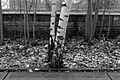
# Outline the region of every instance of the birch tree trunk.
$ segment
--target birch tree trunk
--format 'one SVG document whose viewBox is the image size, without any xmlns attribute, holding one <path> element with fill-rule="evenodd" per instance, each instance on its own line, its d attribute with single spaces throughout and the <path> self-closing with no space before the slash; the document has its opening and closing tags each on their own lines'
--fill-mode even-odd
<svg viewBox="0 0 120 80">
<path fill-rule="evenodd" d="M 56 58 L 57 64 L 56 63 L 57 67 L 62 67 L 62 63 L 63 65 L 62 61 L 62 57 L 64 46 L 65 41 L 66 31 L 68 23 L 69 16 L 72 3 L 72 0 L 64 0 L 62 4 L 61 12 L 58 25 L 57 30 L 56 39 L 55 44 L 56 52 L 57 60 Z"/>
<path fill-rule="evenodd" d="M 49 45 L 48 57 L 48 61 L 49 63 L 52 59 L 52 58 L 54 47 L 55 33 L 55 22 L 56 18 L 57 6 L 57 0 L 52 0 L 52 7 L 51 16 L 50 29 L 50 36 L 49 40 L 50 38 Z"/>
<path fill-rule="evenodd" d="M 88 41 L 92 39 L 90 39 L 92 34 L 91 32 L 92 26 L 92 0 L 87 0 L 88 2 L 88 8 L 87 12 L 86 21 L 85 34 L 85 40 Z"/>
<path fill-rule="evenodd" d="M 3 37 L 3 22 L 2 9 L 1 0 L 0 1 L 0 41 L 2 45 L 4 40 Z"/>
<path fill-rule="evenodd" d="M 51 16 L 50 29 L 50 36 L 51 36 L 50 41 L 50 45 L 51 45 L 51 41 L 52 39 L 54 43 L 55 37 L 55 22 L 56 18 L 57 6 L 57 1 L 56 0 L 52 0 L 52 9 Z"/>
<path fill-rule="evenodd" d="M 62 4 L 61 12 L 58 25 L 57 30 L 56 41 L 60 43 L 63 48 L 65 41 L 66 31 L 68 23 L 70 11 L 72 3 L 72 0 L 64 0 Z"/>
</svg>

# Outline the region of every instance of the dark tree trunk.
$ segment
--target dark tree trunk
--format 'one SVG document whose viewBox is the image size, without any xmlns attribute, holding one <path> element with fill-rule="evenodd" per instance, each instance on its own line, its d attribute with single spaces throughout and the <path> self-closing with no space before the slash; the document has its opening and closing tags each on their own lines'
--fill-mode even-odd
<svg viewBox="0 0 120 80">
<path fill-rule="evenodd" d="M 111 27 L 111 23 L 112 19 L 111 21 L 110 9 L 109 10 L 109 18 L 108 27 L 108 31 L 106 37 L 107 39 L 109 36 L 109 35 Z"/>
<path fill-rule="evenodd" d="M 110 33 L 112 22 L 113 24 L 113 18 L 110 14 L 110 8 L 111 10 L 110 6 L 111 8 L 110 2 L 109 0 L 109 21 L 108 30 L 106 38 L 108 38 Z M 115 0 L 114 0 L 114 4 L 115 4 Z M 114 6 L 114 8 L 115 8 L 115 7 Z"/>
<path fill-rule="evenodd" d="M 34 16 L 33 29 L 33 40 L 35 40 L 35 26 L 36 20 L 36 16 L 37 4 L 37 0 L 34 0 Z"/>
<path fill-rule="evenodd" d="M 4 40 L 3 35 L 3 22 L 2 9 L 1 0 L 0 1 L 0 41 L 2 45 Z"/>
<path fill-rule="evenodd" d="M 93 21 L 93 23 L 91 31 L 92 35 L 91 34 L 91 39 L 93 39 L 95 32 L 98 20 L 98 15 L 99 9 L 101 2 L 101 0 L 97 0 L 96 4 L 95 5 L 95 13 Z"/>
<path fill-rule="evenodd" d="M 22 14 L 22 1 L 20 0 L 19 3 L 20 7 L 19 5 L 20 15 L 20 22 L 21 20 L 21 24 L 23 21 Z M 21 39 L 24 32 L 23 29 L 24 29 L 22 25 L 22 24 L 20 25 L 21 27 L 21 29 L 20 37 Z"/>
<path fill-rule="evenodd" d="M 92 22 L 92 0 L 87 0 L 88 2 L 88 8 L 87 12 L 86 21 L 85 34 L 85 41 L 89 41 L 91 37 L 92 33 L 91 35 Z"/>
<path fill-rule="evenodd" d="M 29 22 L 28 9 L 28 2 L 29 1 L 25 0 L 26 10 L 26 20 L 27 32 L 27 39 L 28 41 L 30 36 L 29 33 Z"/>
<path fill-rule="evenodd" d="M 102 30 L 104 26 L 104 22 L 106 9 L 105 4 L 106 1 L 104 0 L 103 7 L 103 14 L 102 21 L 99 34 L 98 37 L 100 40 L 101 36 Z"/>
<path fill-rule="evenodd" d="M 26 29 L 26 10 L 24 8 L 24 40 L 25 46 L 27 44 L 27 40 Z M 25 6 L 25 2 L 24 0 L 24 4 Z"/>
</svg>

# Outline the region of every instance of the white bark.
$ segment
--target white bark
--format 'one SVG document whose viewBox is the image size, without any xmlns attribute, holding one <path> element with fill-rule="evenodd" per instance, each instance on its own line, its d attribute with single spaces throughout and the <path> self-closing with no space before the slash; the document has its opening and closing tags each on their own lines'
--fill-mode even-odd
<svg viewBox="0 0 120 80">
<path fill-rule="evenodd" d="M 57 5 L 57 0 L 52 0 L 52 8 L 51 17 L 50 30 L 50 37 L 51 35 L 50 41 L 50 45 L 51 43 L 51 38 L 52 38 L 54 42 L 55 38 L 55 23 L 56 17 Z"/>
<path fill-rule="evenodd" d="M 61 12 L 58 25 L 56 38 L 57 42 L 58 42 L 62 45 L 60 46 L 63 47 L 65 42 L 66 31 L 68 23 L 69 16 L 72 3 L 72 0 L 64 0 L 62 4 Z"/>
</svg>

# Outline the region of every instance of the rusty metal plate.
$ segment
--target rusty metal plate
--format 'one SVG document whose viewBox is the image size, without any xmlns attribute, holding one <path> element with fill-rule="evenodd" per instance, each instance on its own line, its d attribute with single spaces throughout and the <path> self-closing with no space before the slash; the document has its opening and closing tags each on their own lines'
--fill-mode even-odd
<svg viewBox="0 0 120 80">
<path fill-rule="evenodd" d="M 103 73 L 100 73 L 98 74 L 99 73 L 92 75 L 92 73 L 80 72 L 78 72 L 74 73 L 76 72 L 35 72 L 31 73 L 27 72 L 16 72 L 18 73 L 13 72 L 11 73 L 9 73 L 9 74 L 6 78 L 5 80 L 110 80 L 108 76 L 107 75 Z"/>
<path fill-rule="evenodd" d="M 111 80 L 120 80 L 120 72 L 109 72 L 108 75 L 110 76 Z"/>
<path fill-rule="evenodd" d="M 0 72 L 0 80 L 3 80 L 7 74 L 7 72 Z"/>
</svg>

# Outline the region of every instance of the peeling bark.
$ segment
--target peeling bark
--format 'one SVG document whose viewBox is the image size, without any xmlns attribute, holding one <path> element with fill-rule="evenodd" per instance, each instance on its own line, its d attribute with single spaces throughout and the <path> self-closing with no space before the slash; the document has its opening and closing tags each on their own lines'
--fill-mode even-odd
<svg viewBox="0 0 120 80">
<path fill-rule="evenodd" d="M 54 44 L 55 38 L 55 24 L 56 20 L 55 22 L 56 18 L 57 6 L 57 1 L 56 0 L 52 0 L 52 7 L 51 16 L 50 29 L 50 36 L 49 41 L 50 39 L 49 43 L 49 47 L 48 56 L 48 62 L 52 62 L 51 63 L 53 66 L 52 61 L 52 57 L 54 52 L 52 51 L 56 50 L 53 48 L 55 48 Z"/>
<path fill-rule="evenodd" d="M 69 16 L 72 3 L 72 0 L 64 0 L 62 4 L 61 12 L 58 25 L 57 30 L 56 40 L 60 43 L 63 48 L 65 41 L 66 31 L 68 23 Z"/>
<path fill-rule="evenodd" d="M 55 47 L 56 60 L 54 61 L 57 63 L 56 66 L 57 68 L 62 67 L 63 67 L 63 58 L 62 60 L 63 56 L 64 46 L 65 41 L 66 31 L 68 23 L 70 11 L 72 3 L 72 0 L 64 0 L 62 4 L 61 12 L 58 25 L 57 30 L 56 36 Z"/>
<path fill-rule="evenodd" d="M 52 0 L 52 9 L 51 16 L 50 29 L 50 37 L 51 35 L 50 40 L 50 44 L 51 46 L 51 41 L 52 39 L 54 43 L 55 37 L 55 22 L 56 18 L 57 6 L 57 1 L 56 0 Z"/>
</svg>

